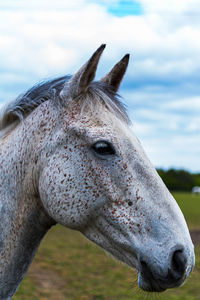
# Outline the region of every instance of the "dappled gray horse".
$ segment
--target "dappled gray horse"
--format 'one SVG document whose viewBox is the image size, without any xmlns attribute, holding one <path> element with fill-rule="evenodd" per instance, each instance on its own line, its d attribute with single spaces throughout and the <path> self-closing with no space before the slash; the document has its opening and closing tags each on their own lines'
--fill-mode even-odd
<svg viewBox="0 0 200 300">
<path fill-rule="evenodd" d="M 107 75 L 97 82 L 93 82 L 98 62 L 106 45 L 102 45 L 82 68 L 73 77 L 63 77 L 36 86 L 10 104 L 1 112 L 0 123 L 0 285 L 0 299 L 11 299 L 24 276 L 32 260 L 43 237 L 53 224 L 59 223 L 69 228 L 78 230 L 89 239 L 122 261 L 139 271 L 139 285 L 143 290 L 161 292 L 168 288 L 180 286 L 189 275 L 194 265 L 194 250 L 185 220 L 176 202 L 149 161 L 140 143 L 131 130 L 128 116 L 116 93 L 128 65 L 129 55 L 125 56 Z"/>
</svg>

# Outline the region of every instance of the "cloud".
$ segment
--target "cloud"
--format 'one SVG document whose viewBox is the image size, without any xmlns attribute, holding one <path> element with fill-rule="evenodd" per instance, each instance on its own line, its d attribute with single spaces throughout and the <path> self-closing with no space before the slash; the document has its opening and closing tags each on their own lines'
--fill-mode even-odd
<svg viewBox="0 0 200 300">
<path fill-rule="evenodd" d="M 196 171 L 198 170 L 198 161 L 197 159 L 199 155 L 200 147 L 199 145 L 193 136 L 177 136 L 177 134 L 174 138 L 170 138 L 166 139 L 165 137 L 160 137 L 159 139 L 150 137 L 143 140 L 142 143 L 146 151 L 151 159 L 152 163 L 158 167 L 166 168 L 175 167 Z M 195 136 L 200 140 L 200 136 L 199 134 Z"/>
<path fill-rule="evenodd" d="M 162 14 L 166 15 L 170 14 L 171 15 L 175 14 L 184 15 L 189 15 L 193 14 L 198 13 L 200 12 L 199 1 L 197 0 L 168 0 L 164 1 L 154 0 L 139 0 L 139 1 L 142 5 L 146 13 L 155 14 Z"/>
<path fill-rule="evenodd" d="M 119 16 L 120 12 L 111 8 L 116 7 L 120 10 L 123 1 L 109 0 L 98 1 L 84 0 L 69 1 L 61 0 L 40 0 L 20 1 L 9 0 L 0 2 L 0 54 L 1 58 L 0 65 L 0 102 L 4 102 L 15 97 L 41 79 L 73 73 L 83 64 L 101 43 L 107 43 L 107 48 L 104 53 L 97 72 L 97 79 L 103 75 L 127 52 L 131 53 L 130 65 L 121 88 L 121 94 L 123 95 L 133 122 L 135 131 L 139 135 L 155 165 L 172 166 L 182 166 L 179 144 L 174 141 L 177 139 L 184 144 L 183 156 L 184 160 L 183 166 L 189 169 L 200 170 L 199 157 L 195 149 L 199 149 L 200 141 L 198 132 L 199 128 L 200 103 L 200 45 L 199 40 L 200 32 L 199 7 L 198 0 L 168 0 L 164 1 L 156 0 L 144 0 L 132 1 L 133 6 L 136 2 L 142 8 L 139 14 Z M 191 163 L 190 152 L 193 159 L 196 163 Z M 161 157 L 160 153 L 164 153 L 163 160 Z"/>
</svg>

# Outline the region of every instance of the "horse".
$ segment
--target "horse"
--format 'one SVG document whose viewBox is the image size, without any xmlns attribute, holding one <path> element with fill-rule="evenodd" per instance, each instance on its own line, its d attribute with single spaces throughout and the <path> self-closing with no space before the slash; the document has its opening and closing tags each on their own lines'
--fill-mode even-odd
<svg viewBox="0 0 200 300">
<path fill-rule="evenodd" d="M 0 300 L 11 299 L 21 282 L 34 257 L 42 239 L 52 226 L 59 223 L 68 228 L 79 231 L 86 237 L 104 249 L 117 259 L 138 270 L 138 284 L 141 289 L 151 292 L 159 292 L 182 285 L 194 267 L 194 249 L 184 217 L 174 198 L 169 192 L 146 155 L 138 138 L 134 135 L 128 114 L 117 92 L 128 65 L 129 54 L 126 54 L 100 81 L 94 81 L 98 63 L 105 46 L 104 44 L 98 48 L 87 62 L 72 76 L 65 76 L 44 82 L 38 84 L 10 103 L 1 111 L 0 120 L 0 252 Z"/>
</svg>

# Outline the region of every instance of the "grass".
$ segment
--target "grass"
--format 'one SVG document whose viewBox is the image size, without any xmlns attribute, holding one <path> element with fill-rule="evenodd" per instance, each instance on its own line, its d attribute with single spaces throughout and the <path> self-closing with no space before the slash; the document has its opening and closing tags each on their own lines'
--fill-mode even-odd
<svg viewBox="0 0 200 300">
<path fill-rule="evenodd" d="M 137 275 L 135 271 L 107 256 L 104 251 L 85 239 L 80 233 L 65 228 L 58 225 L 53 228 L 49 232 L 42 243 L 39 250 L 29 271 L 15 296 L 12 298 L 15 300 L 65 300 L 96 300 L 105 299 L 109 300 L 148 299 L 175 300 L 179 299 L 184 300 L 199 300 L 200 289 L 199 285 L 200 281 L 200 247 L 196 247 L 196 267 L 192 274 L 184 286 L 180 288 L 169 290 L 161 294 L 148 294 L 139 290 L 137 286 Z M 200 228 L 200 196 L 192 196 L 188 194 L 175 194 L 174 196 L 181 207 L 191 228 Z"/>
<path fill-rule="evenodd" d="M 194 229 L 196 228 L 200 229 L 200 195 L 198 195 L 187 193 L 174 193 L 173 195 L 175 198 L 180 207 L 184 215 L 190 229 Z"/>
</svg>

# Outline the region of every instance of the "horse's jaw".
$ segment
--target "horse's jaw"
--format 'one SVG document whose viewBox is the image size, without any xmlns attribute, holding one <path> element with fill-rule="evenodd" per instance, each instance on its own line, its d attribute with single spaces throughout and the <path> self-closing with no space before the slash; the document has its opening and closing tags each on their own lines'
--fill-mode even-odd
<svg viewBox="0 0 200 300">
<path fill-rule="evenodd" d="M 137 269 L 138 273 L 138 285 L 142 290 L 150 292 L 162 292 L 167 289 L 177 287 L 183 285 L 193 269 L 195 261 L 194 254 L 194 248 L 183 216 L 181 212 L 179 222 L 168 224 L 164 217 L 159 219 L 159 216 L 153 216 L 157 219 L 154 223 L 149 215 L 143 222 L 144 226 L 138 226 L 136 218 L 130 221 L 131 215 L 125 220 L 124 218 L 120 220 L 120 216 L 116 214 L 116 221 L 111 213 L 109 216 L 109 212 L 109 208 L 106 208 L 107 215 L 95 217 L 81 232 L 89 239 L 101 247 L 113 256 L 133 268 Z M 126 224 L 135 222 L 135 226 L 123 226 Z M 171 207 L 175 210 L 178 210 L 176 203 Z M 111 212 L 117 212 L 112 207 Z M 182 236 L 182 230 L 186 233 Z M 151 223 L 152 228 L 149 227 Z"/>
</svg>

